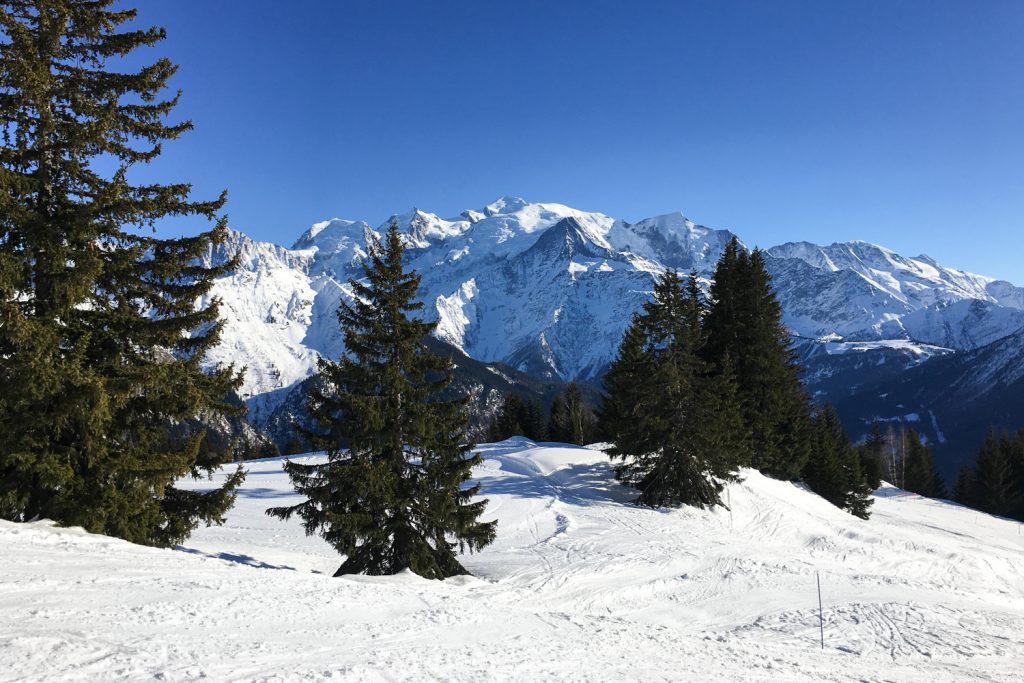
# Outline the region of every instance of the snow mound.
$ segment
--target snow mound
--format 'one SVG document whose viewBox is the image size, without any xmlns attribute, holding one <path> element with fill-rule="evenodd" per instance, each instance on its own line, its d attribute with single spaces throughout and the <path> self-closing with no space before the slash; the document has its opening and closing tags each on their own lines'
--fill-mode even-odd
<svg viewBox="0 0 1024 683">
<path fill-rule="evenodd" d="M 1018 524 L 885 486 L 875 493 L 874 516 L 866 522 L 845 514 L 797 485 L 748 471 L 725 492 L 730 510 L 651 510 L 631 505 L 632 493 L 614 482 L 607 458 L 598 450 L 514 439 L 479 447 L 484 462 L 474 471 L 489 502 L 486 516 L 499 521 L 497 542 L 463 561 L 475 576 L 434 583 L 408 573 L 392 577 L 329 577 L 341 560 L 321 539 L 305 537 L 297 520 L 284 522 L 265 516 L 265 508 L 297 500 L 282 471 L 283 458 L 247 462 L 248 478 L 224 526 L 202 529 L 177 551 L 151 549 L 52 525 L 0 523 L 0 623 L 1 680 L 344 680 L 881 680 L 1018 680 L 1024 649 L 1024 540 Z M 816 578 L 821 574 L 825 649 L 820 649 Z"/>
</svg>

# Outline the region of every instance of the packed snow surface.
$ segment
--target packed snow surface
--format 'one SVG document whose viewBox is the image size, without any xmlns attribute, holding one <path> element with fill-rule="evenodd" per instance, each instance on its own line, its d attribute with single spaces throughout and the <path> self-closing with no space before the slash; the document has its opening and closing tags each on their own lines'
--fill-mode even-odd
<svg viewBox="0 0 1024 683">
<path fill-rule="evenodd" d="M 247 463 L 248 478 L 224 526 L 200 530 L 179 550 L 152 549 L 43 523 L 0 525 L 0 680 L 404 681 L 409 680 L 885 680 L 916 681 L 1019 680 L 1024 666 L 1024 539 L 1018 524 L 884 486 L 875 494 L 874 515 L 867 522 L 847 515 L 800 487 L 749 471 L 726 491 L 731 510 L 651 510 L 630 505 L 631 493 L 614 482 L 605 454 L 595 450 L 536 444 L 521 439 L 480 447 L 485 461 L 474 471 L 489 502 L 486 517 L 499 520 L 495 544 L 463 561 L 474 575 L 436 583 L 411 575 L 331 578 L 341 559 L 320 538 L 304 536 L 298 520 L 284 522 L 265 516 L 265 507 L 297 501 L 277 458 Z M 824 651 L 820 643 L 816 578 L 820 574 L 824 610 Z"/>
</svg>

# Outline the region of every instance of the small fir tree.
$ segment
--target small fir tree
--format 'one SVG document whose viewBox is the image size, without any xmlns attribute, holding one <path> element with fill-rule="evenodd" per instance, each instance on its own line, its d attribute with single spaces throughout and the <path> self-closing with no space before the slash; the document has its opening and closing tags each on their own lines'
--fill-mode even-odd
<svg viewBox="0 0 1024 683">
<path fill-rule="evenodd" d="M 836 506 L 864 519 L 869 517 L 869 509 L 873 502 L 870 496 L 871 489 L 861 470 L 859 457 L 832 406 L 827 404 L 819 409 L 811 422 L 814 439 L 810 456 L 804 464 L 802 478 L 813 491 Z"/>
<path fill-rule="evenodd" d="M 291 507 L 270 508 L 268 514 L 286 519 L 294 514 L 302 518 L 307 534 L 319 533 L 346 558 L 336 574 L 392 574 L 408 569 L 426 578 L 440 579 L 466 573 L 455 552 L 480 550 L 494 539 L 495 523 L 478 521 L 488 501 L 470 502 L 480 487 L 464 485 L 481 456 L 472 454 L 467 434 L 466 400 L 440 400 L 439 395 L 451 381 L 452 361 L 430 353 L 423 341 L 436 325 L 409 316 L 423 306 L 414 300 L 421 278 L 402 269 L 403 242 L 393 221 L 383 243 L 370 243 L 364 282 L 351 280 L 355 301 L 340 306 L 339 317 L 349 355 L 336 362 L 321 359 L 319 367 L 323 388 L 312 395 L 311 411 L 331 445 L 325 464 L 286 463 L 285 468 L 297 490 L 307 499 Z"/>
</svg>

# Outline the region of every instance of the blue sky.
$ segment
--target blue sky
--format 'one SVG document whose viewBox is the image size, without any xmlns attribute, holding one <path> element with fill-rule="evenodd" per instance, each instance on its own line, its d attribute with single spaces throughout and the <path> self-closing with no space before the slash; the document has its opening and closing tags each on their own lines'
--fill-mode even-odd
<svg viewBox="0 0 1024 683">
<path fill-rule="evenodd" d="M 860 238 L 912 255 L 927 253 L 942 263 L 1024 283 L 1024 2 L 873 2 L 467 2 L 265 2 L 261 0 L 138 0 L 141 23 L 166 26 L 169 38 L 156 50 L 182 65 L 173 83 L 185 92 L 179 114 L 193 119 L 197 130 L 169 146 L 146 176 L 168 180 L 190 179 L 205 197 L 228 188 L 231 224 L 257 238 L 289 245 L 311 222 L 337 216 L 379 222 L 413 206 L 449 216 L 510 193 L 534 201 L 554 201 L 631 220 L 679 209 L 701 224 L 736 230 L 747 243 L 767 246 L 793 239 L 827 243 Z"/>
</svg>

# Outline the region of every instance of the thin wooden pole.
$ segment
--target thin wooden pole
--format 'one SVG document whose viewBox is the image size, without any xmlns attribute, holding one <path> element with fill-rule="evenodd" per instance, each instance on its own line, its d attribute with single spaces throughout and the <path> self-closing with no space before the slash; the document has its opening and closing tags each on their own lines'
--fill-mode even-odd
<svg viewBox="0 0 1024 683">
<path fill-rule="evenodd" d="M 823 618 L 823 613 L 820 580 L 820 572 L 816 572 L 819 603 L 819 618 L 821 641 L 821 649 L 824 650 Z"/>
</svg>

